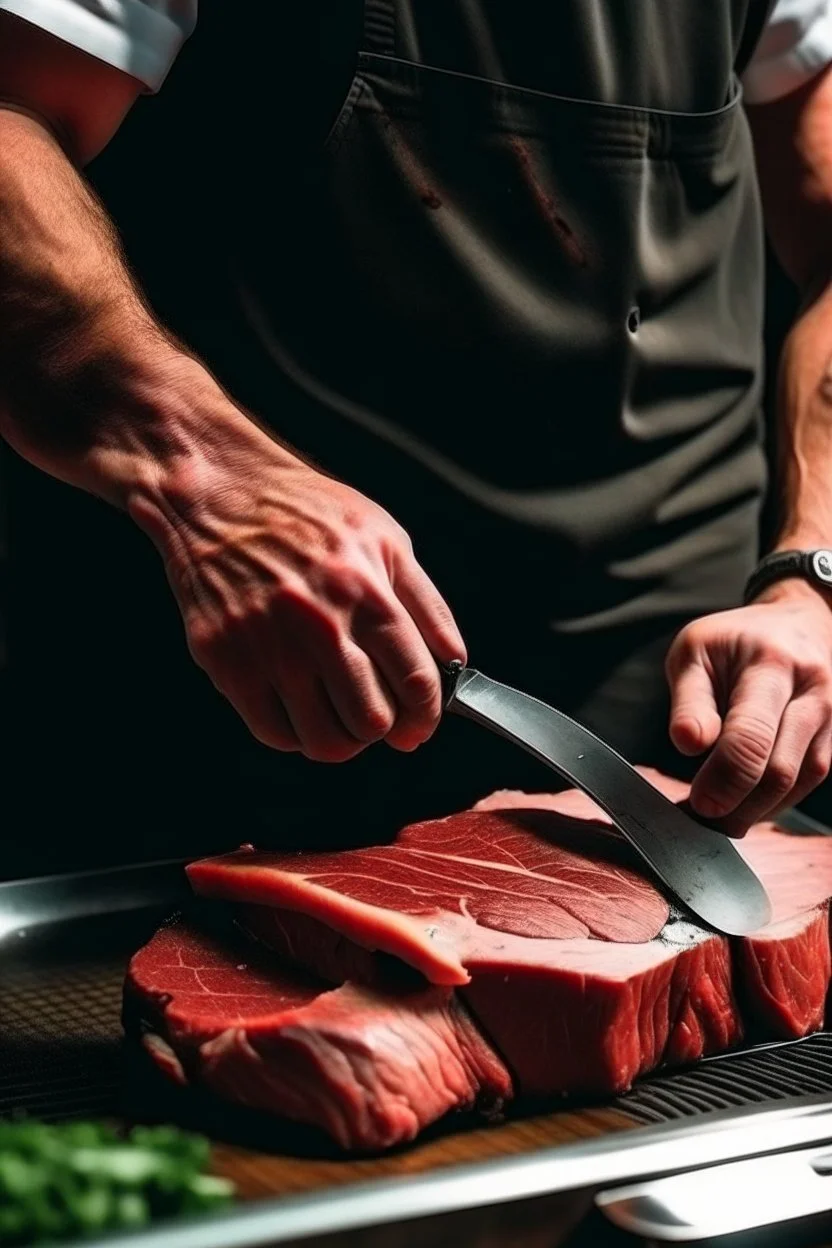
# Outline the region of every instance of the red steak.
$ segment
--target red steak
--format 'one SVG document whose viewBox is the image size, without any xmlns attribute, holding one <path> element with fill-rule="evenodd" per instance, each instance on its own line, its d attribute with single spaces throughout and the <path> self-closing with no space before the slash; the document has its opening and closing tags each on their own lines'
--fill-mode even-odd
<svg viewBox="0 0 832 1248">
<path fill-rule="evenodd" d="M 773 907 L 772 921 L 763 931 L 733 942 L 734 976 L 743 1019 L 759 1037 L 785 1039 L 803 1036 L 823 1026 L 832 967 L 828 913 L 832 887 L 832 837 L 789 835 L 770 823 L 755 826 L 736 846 L 766 885 Z M 610 822 L 579 790 L 555 795 L 499 791 L 477 803 L 475 810 L 542 809 Z M 690 789 L 688 785 L 647 768 L 639 769 L 673 801 L 685 800 Z"/>
<path fill-rule="evenodd" d="M 464 983 L 463 995 L 526 1093 L 599 1092 L 626 1089 L 637 1075 L 663 1060 L 685 1060 L 732 1044 L 740 1031 L 731 991 L 728 948 L 725 941 L 684 924 L 668 924 L 669 904 L 634 868 L 626 845 L 604 825 L 532 810 L 471 812 L 405 829 L 393 846 L 322 855 L 273 855 L 245 851 L 192 865 L 188 873 L 197 892 L 245 903 L 241 923 L 285 959 L 310 968 L 334 984 L 350 978 L 377 983 L 379 960 L 367 951 L 393 954 L 435 981 Z"/>
<path fill-rule="evenodd" d="M 386 993 L 348 983 L 333 990 L 304 976 L 270 965 L 240 937 L 220 940 L 181 922 L 163 927 L 131 961 L 125 991 L 126 1016 L 141 1018 L 145 1049 L 171 1079 L 206 1087 L 225 1099 L 322 1128 L 344 1148 L 377 1150 L 414 1139 L 420 1130 L 452 1110 L 497 1108 L 512 1095 L 510 1076 L 451 990 L 432 986 Z"/>
<path fill-rule="evenodd" d="M 145 1046 L 170 1077 L 204 1085 L 227 1099 L 320 1126 L 344 1146 L 376 1149 L 405 1140 L 451 1109 L 498 1106 L 514 1093 L 609 1093 L 624 1090 L 641 1074 L 663 1064 L 681 1064 L 730 1047 L 746 1032 L 759 1039 L 799 1036 L 822 1026 L 830 974 L 828 900 L 832 893 L 832 838 L 790 836 L 767 824 L 754 829 L 737 846 L 763 878 L 773 901 L 773 923 L 752 937 L 730 942 L 685 920 L 644 876 L 630 848 L 583 793 L 553 794 L 494 793 L 471 811 L 406 828 L 392 845 L 334 853 L 269 854 L 249 849 L 192 864 L 187 871 L 195 892 L 230 904 L 238 923 L 254 940 L 211 937 L 183 924 L 162 930 L 132 961 L 126 999 L 145 1021 Z M 646 775 L 676 801 L 687 796 L 686 786 L 649 771 Z"/>
<path fill-rule="evenodd" d="M 553 795 L 495 794 L 472 811 L 404 829 L 394 845 L 330 854 L 274 854 L 243 851 L 193 864 L 188 874 L 197 893 L 240 903 L 240 923 L 282 957 L 336 983 L 348 978 L 378 983 L 379 954 L 392 954 L 437 983 L 455 983 L 484 1030 L 510 1066 L 520 1091 L 532 1093 L 608 1092 L 624 1090 L 640 1074 L 662 1063 L 680 1063 L 732 1046 L 742 1035 L 744 1019 L 760 1036 L 798 1036 L 821 1025 L 830 971 L 826 900 L 832 893 L 832 839 L 791 837 L 767 825 L 754 830 L 739 846 L 763 877 L 774 902 L 776 924 L 754 937 L 734 944 L 675 916 L 657 889 L 641 875 L 637 861 L 603 815 L 582 793 Z M 685 785 L 648 773 L 676 801 L 686 796 Z"/>
</svg>

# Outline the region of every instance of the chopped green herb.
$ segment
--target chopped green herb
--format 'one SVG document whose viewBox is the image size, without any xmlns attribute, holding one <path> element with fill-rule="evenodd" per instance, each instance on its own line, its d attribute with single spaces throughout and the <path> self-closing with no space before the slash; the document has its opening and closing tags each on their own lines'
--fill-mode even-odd
<svg viewBox="0 0 832 1248">
<path fill-rule="evenodd" d="M 210 1142 L 170 1126 L 136 1128 L 122 1136 L 106 1124 L 84 1122 L 50 1125 L 35 1121 L 0 1121 L 0 1245 L 7 1246 L 58 1241 L 96 1233 L 139 1227 L 157 1219 L 209 1210 L 227 1205 L 234 1198 L 233 1183 L 203 1172 L 210 1158 Z"/>
</svg>

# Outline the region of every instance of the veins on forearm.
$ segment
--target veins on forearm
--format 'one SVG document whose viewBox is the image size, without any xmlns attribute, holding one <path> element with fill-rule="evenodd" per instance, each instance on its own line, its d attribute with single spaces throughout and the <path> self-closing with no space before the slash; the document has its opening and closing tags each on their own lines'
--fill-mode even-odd
<svg viewBox="0 0 832 1248">
<path fill-rule="evenodd" d="M 0 397 L 4 430 L 16 440 L 64 452 L 80 449 L 95 432 L 96 423 L 116 411 L 130 357 L 123 344 L 163 339 L 129 274 L 115 230 L 91 192 L 52 139 L 32 124 L 12 131 L 0 162 Z M 4 118 L 4 138 L 9 138 L 8 118 Z"/>
</svg>

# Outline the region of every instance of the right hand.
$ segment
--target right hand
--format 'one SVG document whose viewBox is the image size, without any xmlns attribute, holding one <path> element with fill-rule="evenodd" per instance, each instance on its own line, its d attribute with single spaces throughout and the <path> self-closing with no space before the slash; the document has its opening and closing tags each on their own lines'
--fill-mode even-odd
<svg viewBox="0 0 832 1248">
<path fill-rule="evenodd" d="M 399 750 L 412 750 L 432 735 L 442 713 L 438 664 L 465 658 L 465 646 L 448 607 L 416 560 L 407 533 L 382 509 L 360 493 L 302 462 L 241 414 L 163 475 L 155 490 L 132 499 L 128 510 L 159 547 L 184 620 L 190 652 L 261 742 L 282 751 L 299 751 L 315 761 L 345 762 L 373 742 L 384 740 Z"/>
</svg>

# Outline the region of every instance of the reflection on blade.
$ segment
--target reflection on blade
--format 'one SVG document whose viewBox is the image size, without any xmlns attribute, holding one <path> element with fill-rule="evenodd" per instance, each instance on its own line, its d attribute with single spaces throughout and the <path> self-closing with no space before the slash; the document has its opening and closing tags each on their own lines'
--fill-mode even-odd
<svg viewBox="0 0 832 1248">
<path fill-rule="evenodd" d="M 698 822 L 668 800 L 608 745 L 567 716 L 532 697 L 497 682 L 470 668 L 453 671 L 454 684 L 446 708 L 489 728 L 522 747 L 587 794 L 602 807 L 659 878 L 684 906 L 709 927 L 728 935 L 742 935 L 763 928 L 771 917 L 770 902 L 762 883 L 725 835 Z"/>
</svg>

